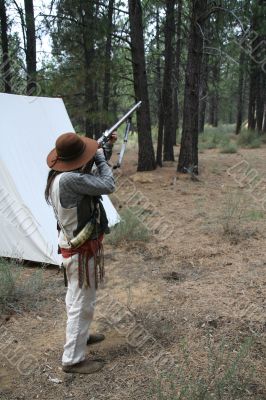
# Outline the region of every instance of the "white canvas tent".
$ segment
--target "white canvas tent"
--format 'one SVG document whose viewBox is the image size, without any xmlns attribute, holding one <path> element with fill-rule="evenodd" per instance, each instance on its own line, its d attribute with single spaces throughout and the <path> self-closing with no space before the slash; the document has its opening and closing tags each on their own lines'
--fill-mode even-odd
<svg viewBox="0 0 266 400">
<path fill-rule="evenodd" d="M 0 257 L 22 258 L 22 259 L 45 263 L 58 264 L 60 260 L 57 254 L 57 236 L 55 219 L 53 213 L 52 208 L 47 205 L 44 199 L 44 191 L 48 170 L 46 163 L 46 157 L 48 153 L 54 146 L 57 136 L 62 133 L 74 131 L 62 99 L 0 94 L 0 138 L 1 142 L 0 153 Z M 119 216 L 108 197 L 104 195 L 104 204 L 110 225 L 113 225 L 119 221 Z"/>
</svg>

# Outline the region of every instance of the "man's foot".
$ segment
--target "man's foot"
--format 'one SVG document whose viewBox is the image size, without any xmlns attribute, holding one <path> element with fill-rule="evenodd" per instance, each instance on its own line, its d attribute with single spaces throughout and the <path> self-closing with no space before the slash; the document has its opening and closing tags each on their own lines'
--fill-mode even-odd
<svg viewBox="0 0 266 400">
<path fill-rule="evenodd" d="M 87 339 L 87 345 L 90 345 L 95 344 L 104 340 L 105 339 L 105 335 L 101 334 L 91 334 L 89 337 L 88 341 Z"/>
<path fill-rule="evenodd" d="M 95 360 L 90 360 L 86 359 L 86 360 L 76 364 L 68 366 L 62 366 L 62 370 L 67 373 L 91 374 L 100 371 L 103 367 L 104 366 L 104 362 Z"/>
</svg>

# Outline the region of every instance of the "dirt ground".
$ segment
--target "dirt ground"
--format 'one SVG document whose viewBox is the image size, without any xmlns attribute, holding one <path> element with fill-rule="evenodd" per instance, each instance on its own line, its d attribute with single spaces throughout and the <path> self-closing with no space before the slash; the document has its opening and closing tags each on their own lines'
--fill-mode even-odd
<svg viewBox="0 0 266 400">
<path fill-rule="evenodd" d="M 222 154 L 217 150 L 205 150 L 200 156 L 200 174 L 198 178 L 176 174 L 176 163 L 169 163 L 163 168 L 147 173 L 136 173 L 136 156 L 133 147 L 127 154 L 121 173 L 125 183 L 112 198 L 119 210 L 125 209 L 132 202 L 125 189 L 139 192 L 135 206 L 161 221 L 148 242 L 126 242 L 113 247 L 106 244 L 106 285 L 98 293 L 98 300 L 92 330 L 104 332 L 107 340 L 88 349 L 88 356 L 106 360 L 105 368 L 97 374 L 86 376 L 63 373 L 60 366 L 65 329 L 64 285 L 62 275 L 50 267 L 43 272 L 44 286 L 38 294 L 33 308 L 1 316 L 0 399 L 50 400 L 151 399 L 266 399 L 265 332 L 265 310 L 266 222 L 261 191 L 258 186 L 252 192 L 249 178 L 243 179 L 243 173 L 232 167 L 243 160 L 263 178 L 266 173 L 266 148 L 240 151 L 236 154 Z M 165 235 L 160 234 L 161 222 L 167 227 Z M 25 274 L 32 275 L 33 268 L 25 268 Z"/>
</svg>

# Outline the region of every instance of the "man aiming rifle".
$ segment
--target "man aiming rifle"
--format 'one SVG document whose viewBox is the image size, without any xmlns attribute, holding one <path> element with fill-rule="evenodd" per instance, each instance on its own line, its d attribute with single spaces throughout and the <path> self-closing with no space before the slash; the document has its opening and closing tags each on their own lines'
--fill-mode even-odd
<svg viewBox="0 0 266 400">
<path fill-rule="evenodd" d="M 71 133 L 65 133 L 58 137 L 55 148 L 50 152 L 47 158 L 47 163 L 50 169 L 48 176 L 45 194 L 46 201 L 53 206 L 59 233 L 58 241 L 67 283 L 66 305 L 67 315 L 66 340 L 62 360 L 62 368 L 64 372 L 91 374 L 98 371 L 103 367 L 103 361 L 86 359 L 86 346 L 104 340 L 104 334 L 89 334 L 89 330 L 93 317 L 97 285 L 104 279 L 104 269 L 102 245 L 104 234 L 109 232 L 108 221 L 104 208 L 101 202 L 101 195 L 112 193 L 115 189 L 115 183 L 112 171 L 107 162 L 111 156 L 113 143 L 118 139 L 115 130 L 125 121 L 127 121 L 126 132 L 128 136 L 131 114 L 141 105 L 138 103 L 108 131 L 97 141 Z M 92 167 L 95 163 L 97 172 L 92 174 Z"/>
</svg>

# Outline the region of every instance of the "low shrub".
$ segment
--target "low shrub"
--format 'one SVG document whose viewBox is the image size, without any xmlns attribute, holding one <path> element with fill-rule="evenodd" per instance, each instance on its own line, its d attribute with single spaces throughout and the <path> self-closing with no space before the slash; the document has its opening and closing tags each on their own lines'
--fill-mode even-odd
<svg viewBox="0 0 266 400">
<path fill-rule="evenodd" d="M 230 154 L 237 153 L 238 149 L 236 144 L 234 143 L 230 143 L 230 142 L 228 143 L 221 148 L 220 152 L 226 154 Z"/>
<path fill-rule="evenodd" d="M 243 130 L 240 134 L 237 141 L 238 145 L 242 147 L 251 148 L 259 148 L 261 145 L 261 139 L 258 135 L 256 131 L 247 130 Z"/>
<path fill-rule="evenodd" d="M 226 147 L 230 142 L 230 137 L 228 137 L 232 134 L 233 128 L 232 130 L 232 125 L 228 125 L 224 124 L 226 125 L 221 125 L 218 127 L 214 127 L 206 125 L 205 128 L 204 133 L 200 134 L 199 139 L 201 150 L 206 149 L 211 149 L 221 147 Z"/>
<path fill-rule="evenodd" d="M 198 374 L 193 372 L 193 368 L 195 360 L 191 360 L 187 349 L 184 357 L 184 361 L 179 361 L 176 373 L 162 374 L 160 378 L 155 380 L 154 386 L 151 392 L 150 398 L 160 400 L 237 400 L 246 398 L 248 392 L 248 388 L 252 385 L 254 378 L 254 371 L 248 360 L 248 356 L 253 342 L 253 338 L 247 338 L 237 351 L 230 353 L 222 343 L 217 350 L 209 346 L 208 353 L 207 367 L 200 366 Z"/>
<path fill-rule="evenodd" d="M 220 221 L 222 225 L 223 233 L 226 236 L 235 237 L 239 237 L 243 228 L 243 224 L 245 220 L 246 209 L 245 200 L 239 193 L 228 193 L 226 196 L 225 202 L 221 210 Z"/>
<path fill-rule="evenodd" d="M 1 258 L 0 261 L 0 308 L 4 310 L 9 308 L 14 309 L 14 304 L 16 309 L 20 309 L 22 306 L 27 308 L 30 307 L 35 307 L 40 294 L 41 289 L 43 286 L 43 270 L 37 267 L 31 271 L 30 275 L 24 276 L 25 268 L 20 264 L 15 261 Z"/>
<path fill-rule="evenodd" d="M 15 273 L 14 269 L 9 262 L 3 259 L 0 259 L 0 305 L 5 306 L 9 300 L 13 298 L 15 290 L 15 284 L 17 276 L 16 277 L 17 273 Z"/>
<path fill-rule="evenodd" d="M 150 233 L 147 227 L 146 227 L 138 216 L 144 211 L 128 208 L 120 213 L 121 218 L 121 222 L 112 228 L 110 234 L 106 236 L 106 242 L 114 245 L 121 243 L 125 241 L 146 241 L 150 238 Z"/>
</svg>

